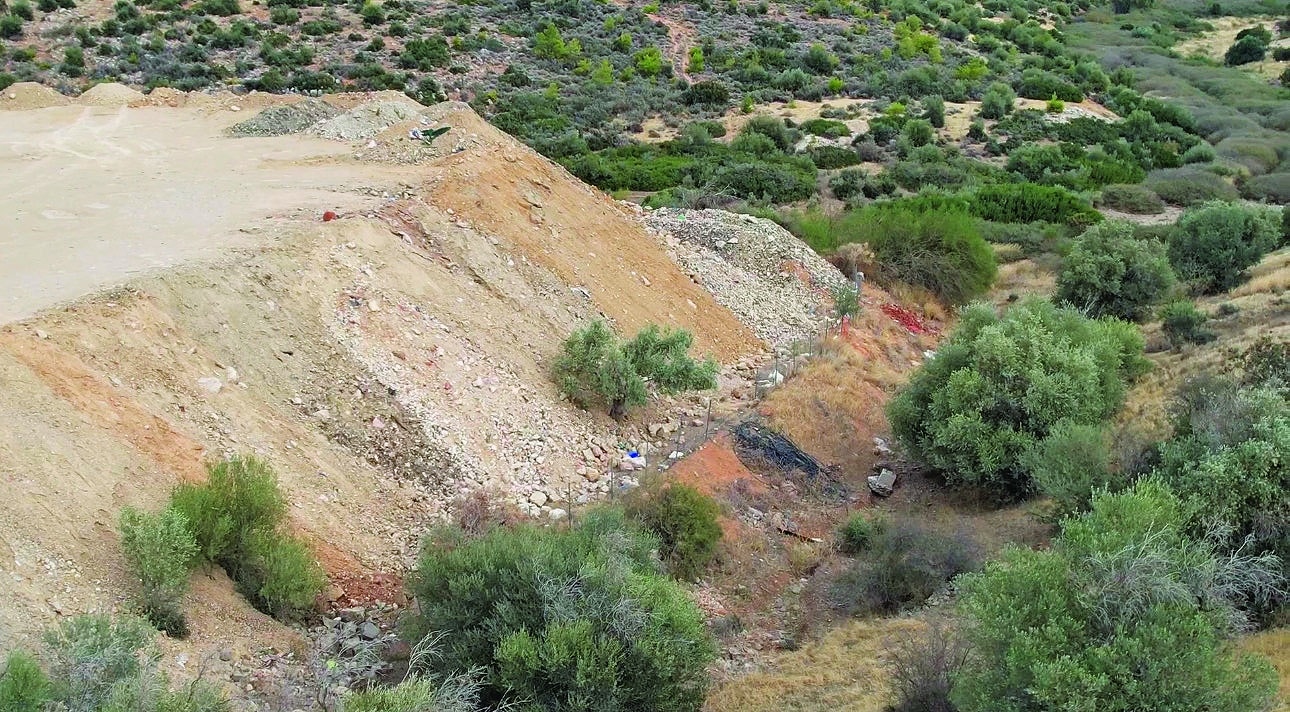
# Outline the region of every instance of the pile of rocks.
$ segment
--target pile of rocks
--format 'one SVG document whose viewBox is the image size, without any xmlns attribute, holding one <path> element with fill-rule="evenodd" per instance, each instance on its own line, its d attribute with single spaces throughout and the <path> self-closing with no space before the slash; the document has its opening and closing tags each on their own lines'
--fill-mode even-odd
<svg viewBox="0 0 1290 712">
<path fill-rule="evenodd" d="M 234 125 L 227 130 L 231 135 L 242 136 L 278 136 L 303 132 L 318 123 L 335 117 L 341 112 L 326 102 L 315 99 L 309 99 L 295 103 L 269 107 L 247 120 Z"/>
<path fill-rule="evenodd" d="M 818 334 L 822 325 L 828 320 L 831 303 L 829 291 L 847 281 L 840 272 L 793 235 L 772 221 L 720 210 L 685 210 L 664 208 L 643 213 L 642 218 L 649 229 L 662 236 L 671 256 L 700 284 L 764 340 L 782 349 Z"/>
<path fill-rule="evenodd" d="M 345 113 L 315 124 L 307 132 L 335 140 L 350 141 L 373 138 L 392 125 L 417 118 L 422 109 L 409 103 L 397 101 L 376 101 L 362 104 Z"/>
</svg>

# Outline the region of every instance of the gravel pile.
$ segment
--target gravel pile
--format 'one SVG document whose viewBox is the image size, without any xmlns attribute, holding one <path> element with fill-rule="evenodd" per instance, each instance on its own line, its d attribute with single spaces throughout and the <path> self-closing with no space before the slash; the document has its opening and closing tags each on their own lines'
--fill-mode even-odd
<svg viewBox="0 0 1290 712">
<path fill-rule="evenodd" d="M 230 134 L 242 136 L 277 136 L 303 132 L 318 123 L 337 116 L 341 111 L 318 99 L 309 99 L 295 104 L 268 107 L 251 118 L 232 126 L 229 130 Z"/>
<path fill-rule="evenodd" d="M 321 122 L 309 128 L 307 132 L 336 140 L 349 141 L 371 139 L 394 124 L 417 118 L 421 110 L 406 103 L 393 101 L 379 101 L 362 104 L 347 112 Z"/>
<path fill-rule="evenodd" d="M 782 349 L 818 334 L 820 325 L 828 318 L 828 293 L 833 287 L 847 283 L 845 277 L 835 268 L 789 232 L 771 221 L 720 210 L 681 210 L 664 208 L 644 213 L 643 219 L 650 230 L 673 238 L 668 241 L 670 253 L 687 272 L 762 339 Z"/>
</svg>

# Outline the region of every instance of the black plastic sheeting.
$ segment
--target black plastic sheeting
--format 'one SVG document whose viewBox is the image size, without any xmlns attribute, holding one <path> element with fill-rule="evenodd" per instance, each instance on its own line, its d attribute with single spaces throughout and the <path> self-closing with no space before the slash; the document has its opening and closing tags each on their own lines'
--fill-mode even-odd
<svg viewBox="0 0 1290 712">
<path fill-rule="evenodd" d="M 735 439 L 735 451 L 741 460 L 754 460 L 786 473 L 796 470 L 803 474 L 811 481 L 827 471 L 821 463 L 800 449 L 788 438 L 752 420 L 747 420 L 736 426 L 733 431 Z"/>
</svg>

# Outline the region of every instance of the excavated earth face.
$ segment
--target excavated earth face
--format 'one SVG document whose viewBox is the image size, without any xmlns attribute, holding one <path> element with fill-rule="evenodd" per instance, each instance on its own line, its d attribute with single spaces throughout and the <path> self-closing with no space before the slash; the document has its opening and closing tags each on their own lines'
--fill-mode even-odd
<svg viewBox="0 0 1290 712">
<path fill-rule="evenodd" d="M 427 529 L 452 513 L 456 498 L 481 488 L 537 519 L 558 519 L 606 495 L 612 467 L 627 449 L 642 450 L 654 463 L 704 442 L 704 416 L 731 423 L 753 404 L 753 378 L 775 358 L 768 350 L 819 330 L 829 314 L 828 292 L 843 276 L 775 225 L 714 212 L 649 214 L 610 199 L 484 122 L 462 103 L 422 107 L 392 92 L 319 98 L 152 93 L 143 98 L 110 86 L 73 105 L 25 89 L 0 124 L 0 188 L 11 196 L 0 246 L 0 460 L 0 611 L 0 640 L 24 645 L 60 616 L 129 608 L 132 587 L 122 561 L 115 521 L 122 506 L 159 508 L 177 482 L 204 478 L 206 462 L 238 452 L 259 454 L 275 468 L 289 502 L 291 525 L 311 542 L 333 581 L 324 603 L 334 606 L 406 603 L 401 585 Z M 566 334 L 595 318 L 607 318 L 623 334 L 651 323 L 691 330 L 698 351 L 723 363 L 717 391 L 656 400 L 621 423 L 563 402 L 550 382 L 549 365 Z M 270 670 L 300 670 L 304 644 L 297 633 L 255 612 L 216 570 L 195 575 L 185 607 L 193 633 L 186 641 L 164 641 L 170 671 L 184 678 L 202 661 L 208 678 L 228 682 L 238 695 L 260 695 Z M 451 128 L 430 144 L 409 137 L 410 131 Z"/>
<path fill-rule="evenodd" d="M 420 537 L 465 492 L 485 487 L 535 518 L 555 518 L 605 495 L 609 469 L 627 448 L 667 453 L 673 439 L 695 442 L 710 398 L 714 418 L 745 408 L 765 345 L 753 330 L 760 321 L 734 314 L 686 272 L 635 211 L 586 186 L 457 104 L 389 110 L 397 95 L 323 97 L 335 112 L 292 98 L 154 92 L 141 100 L 126 92 L 102 90 L 79 105 L 31 97 L 34 110 L 10 106 L 0 127 L 0 190 L 9 196 L 0 256 L 0 484 L 0 640 L 22 645 L 62 615 L 129 608 L 130 590 L 115 529 L 123 506 L 159 508 L 176 482 L 205 477 L 205 462 L 237 452 L 260 454 L 275 468 L 289 501 L 292 526 L 311 541 L 336 585 L 327 594 L 332 605 L 403 603 L 399 581 L 414 561 Z M 717 392 L 662 399 L 622 423 L 563 403 L 551 384 L 548 365 L 568 332 L 600 316 L 628 334 L 650 322 L 689 329 L 699 351 L 725 363 Z M 237 679 L 259 648 L 291 649 L 298 635 L 248 608 L 219 572 L 197 573 L 185 607 L 194 634 L 185 642 L 165 641 L 174 673 L 193 672 L 179 661 L 205 659 L 215 679 Z M 228 131 L 265 107 L 279 107 L 247 138 Z M 407 137 L 411 128 L 452 127 L 431 145 Z M 815 310 L 820 294 L 804 292 L 785 314 Z M 284 110 L 297 105 L 328 123 L 324 130 Z M 683 433 L 649 426 L 681 422 Z M 777 265 L 766 286 L 784 277 Z"/>
</svg>

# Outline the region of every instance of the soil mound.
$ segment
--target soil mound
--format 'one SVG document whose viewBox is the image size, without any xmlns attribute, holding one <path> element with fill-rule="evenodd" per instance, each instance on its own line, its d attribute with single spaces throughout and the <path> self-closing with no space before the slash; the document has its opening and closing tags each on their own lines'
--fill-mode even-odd
<svg viewBox="0 0 1290 712">
<path fill-rule="evenodd" d="M 109 82 L 95 85 L 83 93 L 77 98 L 76 103 L 89 106 L 120 107 L 130 106 L 145 101 L 146 97 L 143 93 L 121 84 Z"/>
<path fill-rule="evenodd" d="M 34 82 L 20 82 L 12 85 L 7 89 L 0 93 L 0 110 L 28 110 L 67 105 L 71 103 L 71 99 L 48 87 Z"/>
</svg>

